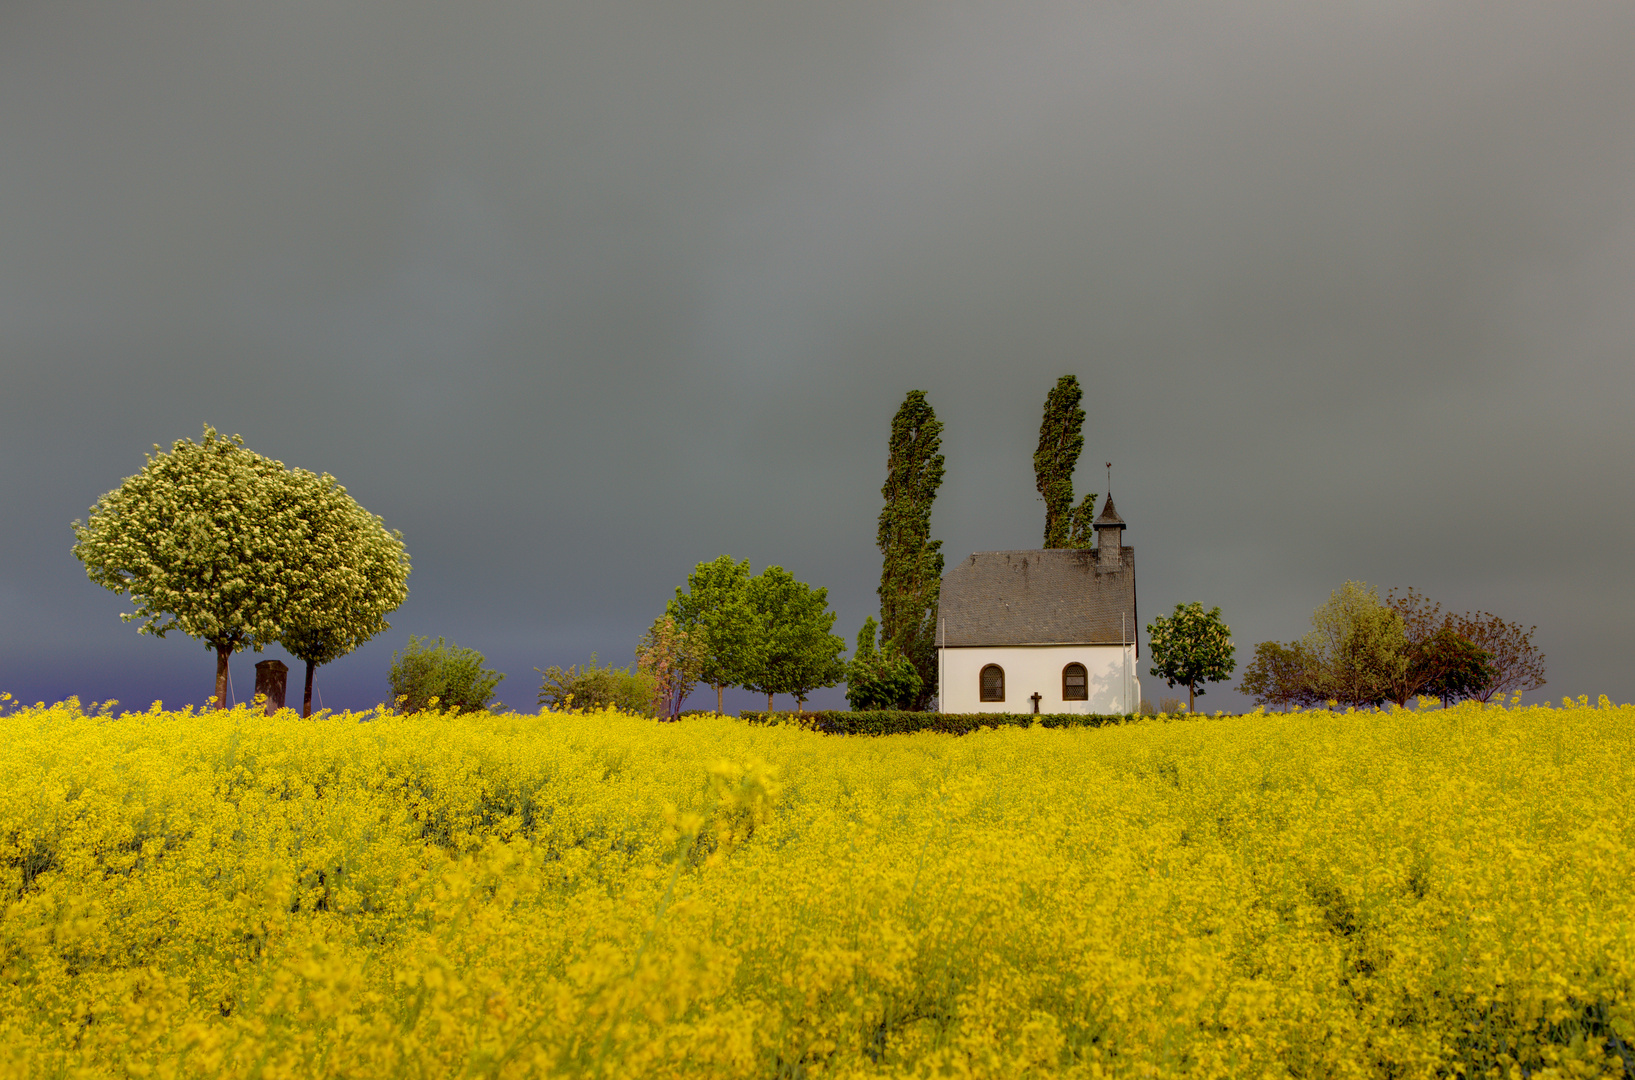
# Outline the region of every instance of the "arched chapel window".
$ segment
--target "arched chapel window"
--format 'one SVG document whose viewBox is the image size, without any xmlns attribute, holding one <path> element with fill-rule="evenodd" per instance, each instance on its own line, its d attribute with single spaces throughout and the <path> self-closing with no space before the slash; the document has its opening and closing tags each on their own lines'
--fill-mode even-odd
<svg viewBox="0 0 1635 1080">
<path fill-rule="evenodd" d="M 1001 702 L 1005 700 L 1004 671 L 999 665 L 990 664 L 982 668 L 980 676 L 980 700 L 986 702 Z"/>
<path fill-rule="evenodd" d="M 1088 701 L 1088 685 L 1086 669 L 1081 663 L 1070 663 L 1064 667 L 1062 675 L 1063 684 L 1062 697 L 1064 701 Z"/>
</svg>

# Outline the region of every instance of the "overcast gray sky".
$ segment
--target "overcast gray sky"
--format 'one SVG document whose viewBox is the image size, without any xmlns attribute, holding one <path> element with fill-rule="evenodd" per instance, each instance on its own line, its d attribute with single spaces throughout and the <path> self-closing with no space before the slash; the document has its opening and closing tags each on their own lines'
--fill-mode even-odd
<svg viewBox="0 0 1635 1080">
<path fill-rule="evenodd" d="M 531 708 L 540 667 L 601 657 L 621 663 L 692 564 L 726 552 L 827 587 L 848 641 L 874 605 L 880 558 L 873 544 L 889 419 L 908 389 L 924 389 L 944 424 L 948 471 L 932 524 L 948 555 L 1038 545 L 1043 523 L 1030 465 L 1045 392 L 1063 372 L 1080 377 L 1089 416 L 1079 489 L 1103 492 L 1106 459 L 1137 562 L 1143 621 L 1185 600 L 1221 606 L 1245 660 L 1258 640 L 1296 638 L 1329 592 L 1350 577 L 1537 625 L 1551 680 L 1543 693 L 1635 698 L 1630 462 L 1635 443 L 1635 4 L 636 3 L 166 2 L 120 5 L 12 0 L 0 13 L 0 434 L 0 686 L 24 698 L 198 702 L 210 693 L 214 661 L 196 641 L 140 639 L 70 554 L 70 522 L 142 464 L 144 451 L 214 426 L 289 464 L 332 473 L 406 538 L 415 568 L 392 630 L 318 675 L 329 706 L 382 701 L 391 654 L 413 632 L 479 648 L 507 676 L 501 698 Z M 257 656 L 235 658 L 235 691 L 246 693 Z M 1227 708 L 1243 700 L 1216 688 L 1199 704 Z"/>
</svg>

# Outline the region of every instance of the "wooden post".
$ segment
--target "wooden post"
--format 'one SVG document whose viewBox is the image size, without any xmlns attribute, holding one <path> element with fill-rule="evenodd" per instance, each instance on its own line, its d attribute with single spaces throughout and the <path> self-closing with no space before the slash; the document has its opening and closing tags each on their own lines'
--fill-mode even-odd
<svg viewBox="0 0 1635 1080">
<path fill-rule="evenodd" d="M 266 714 L 271 715 L 284 707 L 285 702 L 288 668 L 281 660 L 264 660 L 256 664 L 255 694 L 265 695 L 264 704 Z"/>
</svg>

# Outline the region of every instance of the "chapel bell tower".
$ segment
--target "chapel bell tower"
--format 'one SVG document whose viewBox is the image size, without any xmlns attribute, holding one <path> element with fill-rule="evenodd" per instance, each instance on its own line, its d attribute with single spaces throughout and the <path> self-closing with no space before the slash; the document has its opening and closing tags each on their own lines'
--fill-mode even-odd
<svg viewBox="0 0 1635 1080">
<path fill-rule="evenodd" d="M 1122 531 L 1126 528 L 1126 524 L 1116 511 L 1110 491 L 1101 511 L 1093 523 L 1096 541 L 1097 563 L 1097 572 L 1106 573 L 1123 569 Z"/>
</svg>

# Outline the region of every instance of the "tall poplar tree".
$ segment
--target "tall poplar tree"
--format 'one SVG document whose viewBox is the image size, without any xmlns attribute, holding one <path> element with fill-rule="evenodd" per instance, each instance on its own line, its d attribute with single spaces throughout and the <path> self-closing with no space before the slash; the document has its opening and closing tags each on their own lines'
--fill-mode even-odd
<svg viewBox="0 0 1635 1080">
<path fill-rule="evenodd" d="M 1061 377 L 1046 397 L 1038 447 L 1034 457 L 1037 489 L 1045 502 L 1044 548 L 1088 548 L 1091 544 L 1091 527 L 1096 495 L 1088 494 L 1076 509 L 1073 504 L 1073 476 L 1084 442 L 1082 429 L 1086 414 L 1080 405 L 1082 394 L 1077 378 L 1070 374 Z"/>
<path fill-rule="evenodd" d="M 912 662 L 923 686 L 915 701 L 915 709 L 926 709 L 936 683 L 935 656 L 938 595 L 944 564 L 940 540 L 929 539 L 932 503 L 943 479 L 945 460 L 940 451 L 942 425 L 921 390 L 910 391 L 893 419 L 888 450 L 888 476 L 882 489 L 885 505 L 879 516 L 877 542 L 883 556 L 881 583 L 878 590 L 881 607 L 881 636 Z"/>
</svg>

